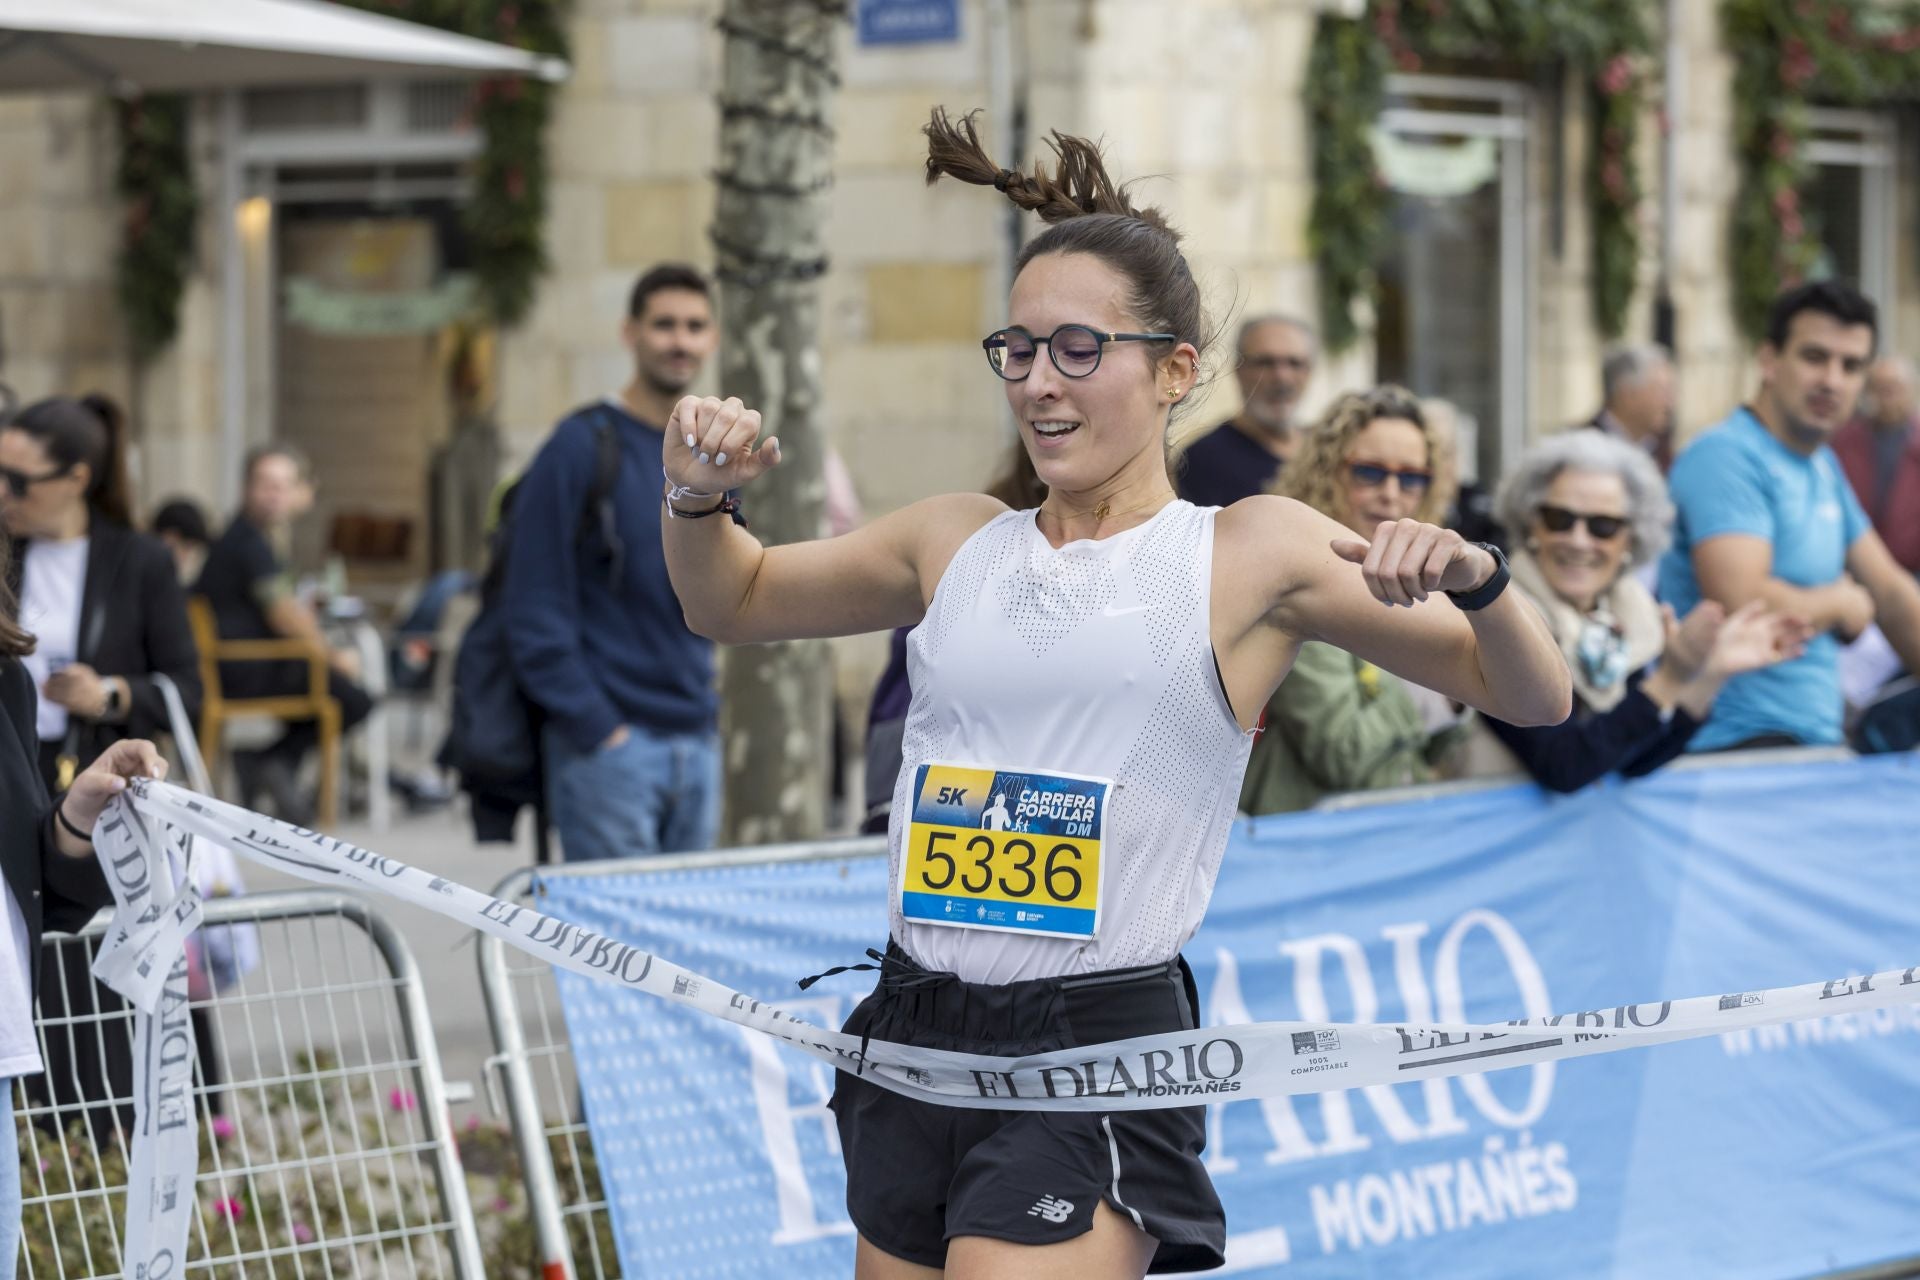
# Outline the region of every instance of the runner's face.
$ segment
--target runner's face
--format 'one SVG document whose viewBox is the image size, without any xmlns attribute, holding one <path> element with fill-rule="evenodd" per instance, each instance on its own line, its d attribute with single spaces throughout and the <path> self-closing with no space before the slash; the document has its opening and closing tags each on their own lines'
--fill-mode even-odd
<svg viewBox="0 0 1920 1280">
<path fill-rule="evenodd" d="M 1002 384 L 1040 481 L 1052 489 L 1074 492 L 1094 489 L 1133 465 L 1163 467 L 1163 443 L 1174 363 L 1192 348 L 1183 345 L 1158 368 L 1154 356 L 1165 344 L 1111 342 L 1103 345 L 1099 364 L 1091 374 L 1074 379 L 1063 375 L 1044 351 L 1038 352 L 1027 379 Z M 1127 305 L 1130 283 L 1106 263 L 1085 254 L 1048 254 L 1035 259 L 1020 272 L 1010 295 L 1008 323 L 1043 338 L 1063 324 L 1081 324 L 1103 332 L 1142 332 L 1146 327 Z"/>
</svg>

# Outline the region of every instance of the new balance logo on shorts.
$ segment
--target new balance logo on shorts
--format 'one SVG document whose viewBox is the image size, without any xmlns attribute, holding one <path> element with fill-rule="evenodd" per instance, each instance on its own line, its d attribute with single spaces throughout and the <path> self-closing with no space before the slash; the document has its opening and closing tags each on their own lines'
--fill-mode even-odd
<svg viewBox="0 0 1920 1280">
<path fill-rule="evenodd" d="M 1064 1223 L 1072 1213 L 1075 1207 L 1072 1202 L 1050 1196 L 1044 1196 L 1028 1211 L 1028 1216 L 1038 1216 L 1053 1224 Z"/>
</svg>

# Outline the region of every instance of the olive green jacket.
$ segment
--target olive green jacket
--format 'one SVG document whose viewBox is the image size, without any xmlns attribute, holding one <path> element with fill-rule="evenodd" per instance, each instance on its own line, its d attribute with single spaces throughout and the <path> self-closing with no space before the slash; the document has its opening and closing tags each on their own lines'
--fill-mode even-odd
<svg viewBox="0 0 1920 1280">
<path fill-rule="evenodd" d="M 1241 810 L 1254 815 L 1306 809 L 1330 793 L 1393 787 L 1431 781 L 1435 777 L 1433 762 L 1458 734 L 1453 730 L 1430 736 L 1419 708 L 1400 679 L 1342 650 L 1316 641 L 1303 645 L 1293 667 L 1267 705 L 1264 730 L 1252 750 L 1240 798 Z"/>
</svg>

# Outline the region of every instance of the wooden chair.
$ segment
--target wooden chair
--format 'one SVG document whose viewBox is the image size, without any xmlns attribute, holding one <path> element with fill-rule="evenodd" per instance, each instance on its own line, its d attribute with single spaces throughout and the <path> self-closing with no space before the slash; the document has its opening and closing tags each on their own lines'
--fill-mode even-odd
<svg viewBox="0 0 1920 1280">
<path fill-rule="evenodd" d="M 227 723 L 238 718 L 264 716 L 282 720 L 316 720 L 320 758 L 320 780 L 316 822 L 321 829 L 335 823 L 340 761 L 341 715 L 338 703 L 327 691 L 329 665 L 326 653 L 293 639 L 221 640 L 210 602 L 202 596 L 192 596 L 188 602 L 189 619 L 198 651 L 204 689 L 199 730 L 199 747 L 211 777 L 219 779 L 224 758 L 224 730 Z M 309 685 L 304 693 L 240 699 L 225 697 L 219 678 L 221 662 L 290 661 L 302 661 L 309 665 Z"/>
</svg>

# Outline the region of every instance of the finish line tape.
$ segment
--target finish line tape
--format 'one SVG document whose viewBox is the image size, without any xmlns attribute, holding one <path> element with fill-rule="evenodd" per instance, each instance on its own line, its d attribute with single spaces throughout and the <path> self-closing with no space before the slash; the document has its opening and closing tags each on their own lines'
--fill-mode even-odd
<svg viewBox="0 0 1920 1280">
<path fill-rule="evenodd" d="M 135 1280 L 167 1280 L 185 1266 L 198 1138 L 192 1091 L 193 1049 L 184 943 L 203 914 L 191 873 L 200 840 L 319 885 L 359 888 L 444 915 L 561 968 L 646 993 L 767 1034 L 841 1070 L 854 1071 L 895 1092 L 941 1105 L 1007 1110 L 1117 1110 L 1193 1106 L 1231 1095 L 1256 1098 L 1339 1090 L 1488 1071 L 1716 1035 L 1721 1032 L 1920 1001 L 1920 966 L 1794 986 L 1646 1003 L 1494 1024 L 1363 1024 L 1267 1022 L 1166 1033 L 1021 1057 L 994 1057 L 869 1041 L 817 1026 L 641 949 L 347 843 L 160 782 L 137 780 L 104 811 L 94 841 L 115 895 L 116 910 L 95 966 L 95 975 L 135 1005 L 135 1126 L 124 1253 Z"/>
</svg>

